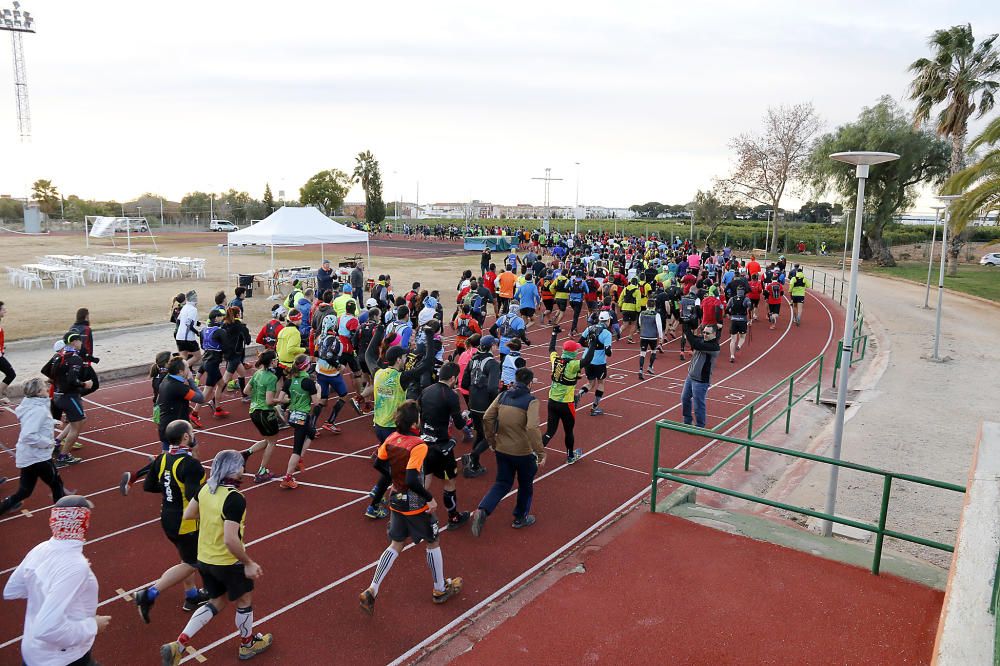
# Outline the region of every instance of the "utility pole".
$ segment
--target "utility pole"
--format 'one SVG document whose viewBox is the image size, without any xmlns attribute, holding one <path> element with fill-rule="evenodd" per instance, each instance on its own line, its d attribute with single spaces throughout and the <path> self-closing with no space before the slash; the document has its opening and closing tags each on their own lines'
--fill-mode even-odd
<svg viewBox="0 0 1000 666">
<path fill-rule="evenodd" d="M 20 3 L 15 1 L 12 9 L 6 9 L 0 10 L 0 29 L 11 32 L 12 49 L 14 58 L 15 90 L 19 138 L 22 143 L 30 141 L 31 131 L 31 125 L 27 81 L 22 39 L 22 33 L 36 33 L 33 27 L 34 20 L 29 12 L 21 12 Z"/>
<path fill-rule="evenodd" d="M 544 181 L 544 204 L 543 204 L 545 216 L 543 226 L 548 227 L 551 216 L 550 208 L 550 184 L 554 181 L 562 181 L 562 178 L 551 178 L 551 168 L 546 167 L 545 170 L 545 177 L 532 177 L 532 180 L 539 180 Z M 546 228 L 546 232 L 548 232 L 549 228 Z"/>
</svg>

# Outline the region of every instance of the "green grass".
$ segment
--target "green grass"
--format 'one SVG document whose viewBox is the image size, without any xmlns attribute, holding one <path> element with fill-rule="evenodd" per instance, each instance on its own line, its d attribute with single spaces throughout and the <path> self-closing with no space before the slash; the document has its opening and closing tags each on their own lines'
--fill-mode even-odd
<svg viewBox="0 0 1000 666">
<path fill-rule="evenodd" d="M 954 277 L 945 276 L 945 287 L 957 291 L 995 301 L 1000 303 L 1000 267 L 994 267 L 975 265 L 960 265 L 958 275 Z M 923 262 L 900 262 L 896 267 L 890 268 L 873 267 L 864 269 L 876 274 L 882 274 L 905 279 L 921 284 L 925 284 L 927 277 L 927 264 Z M 938 266 L 935 265 L 931 280 L 932 289 L 937 285 L 938 277 Z"/>
</svg>

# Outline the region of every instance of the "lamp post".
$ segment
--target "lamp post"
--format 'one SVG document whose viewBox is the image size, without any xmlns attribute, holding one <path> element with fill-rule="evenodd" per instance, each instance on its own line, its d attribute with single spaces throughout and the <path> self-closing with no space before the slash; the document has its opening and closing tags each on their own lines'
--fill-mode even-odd
<svg viewBox="0 0 1000 666">
<path fill-rule="evenodd" d="M 946 206 L 942 223 L 942 246 L 939 275 L 938 293 L 936 317 L 934 344 L 933 352 L 931 360 L 938 362 L 942 361 L 939 355 L 939 349 L 943 303 L 944 279 L 948 237 L 948 225 L 950 221 L 951 213 L 950 203 L 963 195 L 939 195 L 935 198 L 945 203 Z"/>
<path fill-rule="evenodd" d="M 853 344 L 853 332 L 855 321 L 855 304 L 857 296 L 857 286 L 858 266 L 863 219 L 865 186 L 870 166 L 899 159 L 899 154 L 883 152 L 854 151 L 831 154 L 831 159 L 855 165 L 858 183 L 855 220 L 853 239 L 849 294 L 847 302 L 843 338 L 841 342 L 841 363 L 838 390 L 832 458 L 840 460 L 845 420 L 847 391 Z M 832 465 L 826 502 L 825 513 L 833 516 L 835 509 L 839 467 Z M 822 532 L 824 536 L 831 536 L 833 524 L 829 521 L 823 521 Z"/>
<path fill-rule="evenodd" d="M 944 206 L 935 206 L 931 208 L 935 211 L 935 220 L 932 235 L 932 242 L 930 247 L 927 278 L 926 285 L 925 302 L 923 306 L 924 309 L 929 309 L 929 300 L 930 282 L 933 264 L 933 254 L 936 238 L 937 224 Z"/>
</svg>

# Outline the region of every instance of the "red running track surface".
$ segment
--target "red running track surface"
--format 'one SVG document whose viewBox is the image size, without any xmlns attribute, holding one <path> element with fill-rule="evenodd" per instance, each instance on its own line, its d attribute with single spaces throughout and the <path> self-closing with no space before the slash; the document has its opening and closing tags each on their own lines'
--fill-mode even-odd
<svg viewBox="0 0 1000 666">
<path fill-rule="evenodd" d="M 386 543 L 385 523 L 361 517 L 375 475 L 368 460 L 376 442 L 368 419 L 345 409 L 341 436 L 323 432 L 306 456 L 298 491 L 280 490 L 276 482 L 244 486 L 248 504 L 246 539 L 251 556 L 264 568 L 254 599 L 256 627 L 276 636 L 272 650 L 256 659 L 260 663 L 286 662 L 379 664 L 409 660 L 437 638 L 540 569 L 648 491 L 654 421 L 660 418 L 680 419 L 679 397 L 688 364 L 678 361 L 676 339 L 657 360 L 657 376 L 637 381 L 638 345 L 615 343 L 601 418 L 588 416 L 588 404 L 581 405 L 576 429 L 577 445 L 585 450 L 583 461 L 567 467 L 562 435 L 552 440 L 549 460 L 536 479 L 533 509 L 539 523 L 521 532 L 508 527 L 514 496 L 506 497 L 478 541 L 466 529 L 442 535 L 445 575 L 465 578 L 463 594 L 441 606 L 431 604 L 431 582 L 422 553 L 404 552 L 383 584 L 374 618 L 362 615 L 357 602 Z M 66 486 L 91 497 L 96 506 L 86 552 L 100 582 L 100 613 L 113 616 L 110 628 L 96 639 L 94 655 L 102 664 L 156 664 L 159 645 L 175 638 L 189 617 L 180 611 L 181 590 L 166 590 L 154 607 L 152 624 L 144 626 L 133 605 L 117 597 L 118 587 L 130 592 L 147 585 L 178 560 L 158 525 L 158 497 L 136 489 L 125 499 L 116 492 L 121 471 L 136 469 L 159 450 L 151 414 L 148 379 L 111 383 L 90 397 L 82 464 L 63 470 Z M 814 294 L 801 327 L 792 326 L 786 305 L 777 330 L 770 331 L 762 320 L 735 364 L 729 364 L 727 335 L 709 394 L 709 428 L 821 352 L 827 354 L 828 367 L 843 320 L 837 306 Z M 34 516 L 10 515 L 0 519 L 0 584 L 33 546 L 48 537 L 47 512 L 51 499 L 43 486 L 24 504 Z M 244 448 L 257 439 L 243 405 L 227 394 L 230 418 L 216 421 L 203 410 L 206 428 L 198 433 L 201 459 L 207 462 L 222 448 Z M 231 608 L 224 610 L 191 643 L 209 660 L 231 660 L 237 648 Z M 23 602 L 4 602 L 0 625 L 0 663 L 18 663 L 18 641 L 22 628 Z M 534 393 L 544 401 L 548 388 L 548 327 L 528 330 L 534 344 L 523 353 L 538 377 Z M 459 508 L 471 511 L 493 482 L 492 464 L 487 455 L 488 475 L 458 481 Z M 661 465 L 690 463 L 706 453 L 694 439 L 674 441 L 662 454 Z M 0 441 L 13 447 L 18 428 L 11 413 L 0 411 Z M 282 439 L 270 466 L 282 470 L 290 450 L 290 433 Z M 12 457 L 0 453 L 0 475 L 16 477 Z M 17 480 L 10 480 L 0 490 L 9 495 Z"/>
</svg>

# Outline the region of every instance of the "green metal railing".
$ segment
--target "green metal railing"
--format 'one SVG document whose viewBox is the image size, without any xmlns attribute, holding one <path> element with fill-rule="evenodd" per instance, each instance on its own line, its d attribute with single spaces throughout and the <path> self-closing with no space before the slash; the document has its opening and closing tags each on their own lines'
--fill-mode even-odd
<svg viewBox="0 0 1000 666">
<path fill-rule="evenodd" d="M 852 341 L 852 350 L 850 363 L 851 367 L 865 359 L 867 350 L 869 335 L 855 336 Z M 832 386 L 836 389 L 839 371 L 842 365 L 841 356 L 839 353 L 835 355 L 835 368 L 833 374 Z"/>
<path fill-rule="evenodd" d="M 1000 620 L 997 619 L 1000 615 L 1000 584 L 1000 557 L 998 557 L 994 575 L 994 580 L 989 611 L 994 617 L 994 649 L 993 662 L 994 666 L 1000 666 Z"/>
<path fill-rule="evenodd" d="M 848 280 L 814 268 L 804 269 L 811 274 L 810 282 L 812 290 L 817 290 L 834 299 L 843 307 L 845 296 L 845 287 L 849 286 Z M 864 359 L 868 345 L 868 335 L 862 335 L 865 320 L 863 306 L 860 297 L 855 298 L 854 324 L 852 338 L 852 352 L 850 365 L 853 366 Z M 836 356 L 834 372 L 832 374 L 832 386 L 836 389 L 841 362 L 839 352 Z"/>
<path fill-rule="evenodd" d="M 963 486 L 903 473 L 898 473 L 818 455 L 769 445 L 667 420 L 656 422 L 656 431 L 651 489 L 651 510 L 655 512 L 658 481 L 665 480 L 702 489 L 860 529 L 876 535 L 875 550 L 871 569 L 873 574 L 879 574 L 884 538 L 890 537 L 948 552 L 954 552 L 954 546 L 918 536 L 886 528 L 892 483 L 896 480 L 962 493 L 967 489 Z M 747 450 L 756 449 L 881 476 L 883 480 L 879 517 L 876 525 L 766 498 L 699 481 L 685 477 L 692 476 L 709 476 L 722 467 L 717 464 L 710 474 L 694 470 L 659 467 L 659 457 L 663 430 L 677 432 L 735 444 Z M 726 462 L 736 454 L 730 454 Z"/>
</svg>

